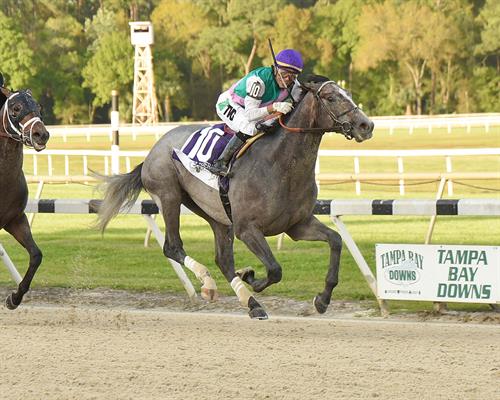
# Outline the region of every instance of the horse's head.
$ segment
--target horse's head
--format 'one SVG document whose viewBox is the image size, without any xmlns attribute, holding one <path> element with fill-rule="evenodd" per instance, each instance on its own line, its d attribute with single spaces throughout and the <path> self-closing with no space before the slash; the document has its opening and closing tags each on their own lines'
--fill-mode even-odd
<svg viewBox="0 0 500 400">
<path fill-rule="evenodd" d="M 354 138 L 358 143 L 371 138 L 374 126 L 374 124 L 365 114 L 353 101 L 349 93 L 333 81 L 322 79 L 318 82 L 311 81 L 301 84 L 302 90 L 305 91 L 305 96 L 302 101 L 312 119 L 310 131 L 325 132 L 333 132 L 342 133 L 346 138 L 350 139 Z"/>
<path fill-rule="evenodd" d="M 45 148 L 50 136 L 41 118 L 40 110 L 40 106 L 33 98 L 30 90 L 24 90 L 13 92 L 4 87 L 0 87 L 0 91 L 6 98 L 6 99 L 0 111 L 1 122 L 0 127 L 8 137 L 20 142 L 29 147 L 33 147 L 36 151 L 40 151 Z"/>
</svg>

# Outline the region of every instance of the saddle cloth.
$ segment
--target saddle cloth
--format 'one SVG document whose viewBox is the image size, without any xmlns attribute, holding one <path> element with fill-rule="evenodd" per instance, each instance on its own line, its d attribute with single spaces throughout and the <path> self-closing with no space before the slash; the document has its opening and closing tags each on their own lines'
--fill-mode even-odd
<svg viewBox="0 0 500 400">
<path fill-rule="evenodd" d="M 212 164 L 222 153 L 234 133 L 228 131 L 224 124 L 217 124 L 196 131 L 187 139 L 181 149 L 174 149 L 172 154 L 173 158 L 181 162 L 190 173 L 214 189 L 219 190 L 219 186 L 218 177 L 213 174 L 204 167 L 204 164 Z"/>
</svg>

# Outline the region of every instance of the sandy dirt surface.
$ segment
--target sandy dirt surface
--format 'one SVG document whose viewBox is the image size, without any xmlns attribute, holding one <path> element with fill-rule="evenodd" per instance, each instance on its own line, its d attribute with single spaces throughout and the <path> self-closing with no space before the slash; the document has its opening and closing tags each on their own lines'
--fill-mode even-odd
<svg viewBox="0 0 500 400">
<path fill-rule="evenodd" d="M 335 302 L 324 316 L 313 315 L 309 304 L 269 297 L 259 297 L 271 315 L 268 321 L 251 321 L 233 297 L 222 298 L 220 302 L 212 304 L 202 303 L 191 305 L 182 296 L 102 290 L 81 291 L 52 289 L 33 291 L 19 309 L 11 311 L 0 305 L 0 399 L 11 399 L 251 399 L 500 399 L 500 315 L 492 313 L 452 313 L 441 317 L 414 315 L 380 318 L 368 303 Z M 0 288 L 1 300 L 9 292 Z"/>
</svg>

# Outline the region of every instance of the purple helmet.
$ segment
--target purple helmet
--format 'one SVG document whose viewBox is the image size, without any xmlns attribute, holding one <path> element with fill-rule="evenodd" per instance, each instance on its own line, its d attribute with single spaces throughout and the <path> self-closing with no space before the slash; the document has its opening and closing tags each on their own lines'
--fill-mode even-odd
<svg viewBox="0 0 500 400">
<path fill-rule="evenodd" d="M 294 72 L 300 73 L 303 68 L 303 62 L 301 54 L 297 51 L 292 49 L 286 49 L 279 52 L 276 56 L 276 63 L 278 67 L 291 70 Z"/>
</svg>

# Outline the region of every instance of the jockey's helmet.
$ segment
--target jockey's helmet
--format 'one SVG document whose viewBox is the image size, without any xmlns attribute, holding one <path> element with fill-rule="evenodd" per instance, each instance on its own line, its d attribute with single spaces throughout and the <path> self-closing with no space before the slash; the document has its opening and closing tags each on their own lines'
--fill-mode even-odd
<svg viewBox="0 0 500 400">
<path fill-rule="evenodd" d="M 285 49 L 281 51 L 276 55 L 276 61 L 277 67 L 289 70 L 296 73 L 300 73 L 303 68 L 303 62 L 301 54 L 297 51 L 292 49 Z"/>
</svg>

